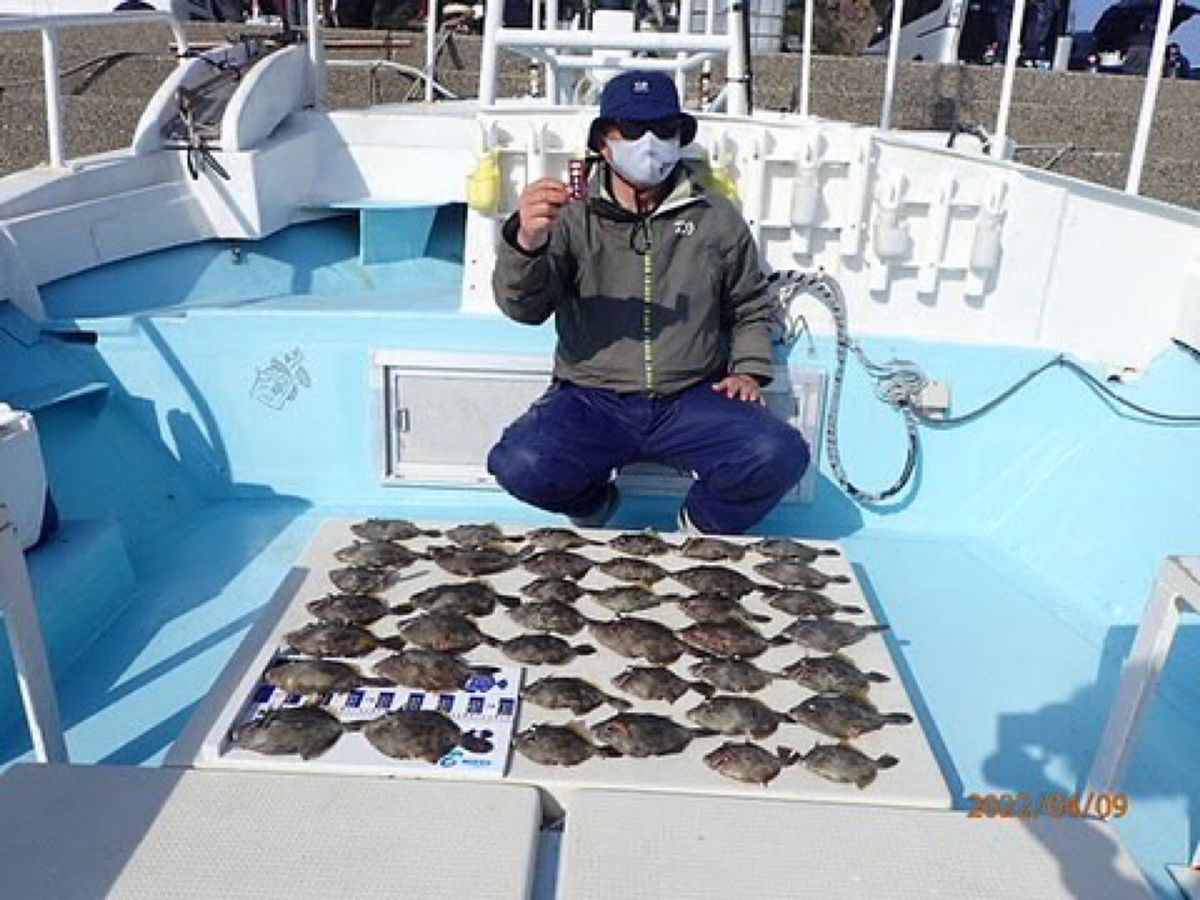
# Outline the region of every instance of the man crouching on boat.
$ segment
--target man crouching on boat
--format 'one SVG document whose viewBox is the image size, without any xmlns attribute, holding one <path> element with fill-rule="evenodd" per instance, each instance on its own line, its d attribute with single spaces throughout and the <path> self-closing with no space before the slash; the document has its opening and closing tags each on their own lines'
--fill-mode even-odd
<svg viewBox="0 0 1200 900">
<path fill-rule="evenodd" d="M 526 503 L 569 516 L 580 527 L 602 527 L 620 502 L 613 480 L 616 470 L 635 461 L 655 461 L 693 473 L 696 479 L 680 510 L 681 527 L 707 533 L 739 534 L 760 520 L 800 480 L 810 456 L 802 434 L 765 411 L 759 389 L 771 379 L 770 304 L 756 249 L 746 223 L 728 199 L 705 191 L 679 155 L 696 134 L 696 119 L 682 112 L 674 83 L 660 72 L 626 72 L 612 79 L 602 93 L 599 117 L 592 123 L 588 146 L 603 157 L 592 169 L 586 201 L 570 201 L 567 185 L 555 179 L 541 179 L 524 189 L 517 212 L 503 226 L 493 284 L 499 308 L 515 321 L 538 325 L 554 314 L 558 337 L 552 387 L 510 426 L 489 453 L 488 468 L 506 490 Z"/>
</svg>

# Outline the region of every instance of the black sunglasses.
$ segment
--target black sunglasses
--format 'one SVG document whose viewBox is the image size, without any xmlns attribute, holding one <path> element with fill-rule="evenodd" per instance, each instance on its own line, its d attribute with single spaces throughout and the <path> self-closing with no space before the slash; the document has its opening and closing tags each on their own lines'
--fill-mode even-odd
<svg viewBox="0 0 1200 900">
<path fill-rule="evenodd" d="M 666 140 L 679 136 L 682 123 L 678 116 L 652 120 L 618 120 L 611 122 L 625 140 L 637 140 L 644 136 L 647 131 L 652 131 L 659 139 Z"/>
</svg>

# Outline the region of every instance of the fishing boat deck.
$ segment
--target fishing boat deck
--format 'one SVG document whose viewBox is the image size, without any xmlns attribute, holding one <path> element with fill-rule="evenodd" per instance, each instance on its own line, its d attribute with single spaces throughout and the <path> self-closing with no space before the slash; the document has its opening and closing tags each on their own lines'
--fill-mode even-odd
<svg viewBox="0 0 1200 900">
<path fill-rule="evenodd" d="M 43 292 L 50 312 L 65 329 L 94 333 L 96 341 L 16 341 L 0 333 L 0 368 L 13 375 L 14 392 L 46 397 L 37 421 L 64 529 L 29 558 L 51 647 L 74 762 L 158 766 L 322 522 L 331 517 L 400 516 L 415 519 L 550 524 L 555 520 L 494 490 L 380 484 L 370 365 L 379 348 L 550 355 L 553 332 L 457 311 L 462 267 L 451 258 L 423 257 L 403 274 L 359 271 L 353 227 L 339 219 L 292 228 L 237 254 L 224 242 L 154 254 L 52 284 Z M 1184 434 L 1124 418 L 1066 375 L 1048 375 L 966 429 L 925 432 L 917 484 L 890 509 L 851 504 L 823 462 L 812 503 L 785 503 L 755 529 L 756 533 L 839 541 L 880 619 L 892 626 L 888 642 L 958 807 L 968 808 L 970 794 L 1073 794 L 1083 784 L 1158 563 L 1197 533 L 1193 509 L 1177 479 L 1192 457 Z M 1125 779 L 1131 812 L 1113 824 L 1161 895 L 1175 891 L 1164 866 L 1189 858 L 1189 836 L 1200 830 L 1200 777 L 1186 765 L 1187 748 L 1200 745 L 1200 685 L 1186 661 L 1200 649 L 1200 628 L 1184 626 Z M 953 385 L 956 409 L 971 409 L 1046 360 L 1046 350 L 866 337 L 871 356 L 915 359 Z M 847 376 L 842 441 L 847 468 L 866 485 L 885 484 L 904 456 L 903 432 L 893 412 L 870 400 L 871 384 L 853 369 Z M 1187 410 L 1200 387 L 1199 367 L 1184 351 L 1168 350 L 1125 393 L 1155 408 Z M 630 495 L 611 527 L 674 531 L 679 497 Z M 309 378 L 277 409 L 254 396 L 257 373 L 298 350 Z M 30 757 L 12 688 L 5 697 L 0 766 Z M 821 334 L 792 353 L 791 364 L 829 369 L 833 342 Z M 540 868 L 554 872 L 559 836 L 545 833 Z M 272 270 L 252 285 L 242 277 L 258 267 Z M 65 381 L 42 385 L 48 371 Z"/>
</svg>

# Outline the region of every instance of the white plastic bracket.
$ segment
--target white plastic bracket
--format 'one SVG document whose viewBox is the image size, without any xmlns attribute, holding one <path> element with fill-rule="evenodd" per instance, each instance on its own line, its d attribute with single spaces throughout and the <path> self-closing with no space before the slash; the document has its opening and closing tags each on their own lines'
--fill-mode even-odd
<svg viewBox="0 0 1200 900">
<path fill-rule="evenodd" d="M 920 295 L 932 295 L 937 289 L 939 272 L 944 256 L 947 242 L 953 203 L 957 188 L 957 180 L 952 176 L 946 176 L 941 182 L 935 199 L 928 212 L 929 221 L 924 260 L 918 272 L 917 283 L 917 290 Z"/>
<path fill-rule="evenodd" d="M 547 176 L 549 171 L 546 152 L 545 151 L 547 135 L 546 125 L 533 124 L 530 129 L 526 152 L 526 185 L 531 184 Z"/>
<path fill-rule="evenodd" d="M 795 256 L 805 258 L 810 255 L 812 231 L 818 220 L 821 204 L 821 191 L 820 168 L 822 161 L 822 140 L 819 132 L 813 128 L 803 136 L 796 153 L 795 170 L 793 177 L 790 216 L 792 231 L 792 251 Z"/>
<path fill-rule="evenodd" d="M 855 150 L 849 167 L 846 212 L 846 218 L 842 226 L 840 244 L 840 251 L 843 258 L 852 259 L 861 255 L 863 226 L 869 199 L 869 191 L 873 142 L 871 135 L 867 134 L 861 138 Z"/>
</svg>

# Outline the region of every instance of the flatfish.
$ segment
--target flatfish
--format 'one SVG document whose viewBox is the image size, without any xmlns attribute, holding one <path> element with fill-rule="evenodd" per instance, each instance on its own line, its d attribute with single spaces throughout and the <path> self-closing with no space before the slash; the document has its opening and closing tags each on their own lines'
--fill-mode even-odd
<svg viewBox="0 0 1200 900">
<path fill-rule="evenodd" d="M 755 622 L 762 623 L 770 621 L 770 617 L 750 612 L 741 605 L 738 600 L 728 595 L 717 593 L 699 593 L 679 599 L 677 606 L 693 621 L 701 623 L 736 621 L 747 623 Z"/>
<path fill-rule="evenodd" d="M 682 555 L 688 558 L 712 562 L 731 561 L 739 561 L 745 557 L 746 546 L 715 538 L 707 537 L 692 537 L 685 541 L 681 549 Z"/>
<path fill-rule="evenodd" d="M 566 603 L 552 600 L 524 604 L 508 611 L 509 617 L 520 626 L 531 630 L 570 636 L 576 634 L 584 628 L 591 620 Z"/>
<path fill-rule="evenodd" d="M 423 530 L 410 521 L 401 519 L 371 518 L 364 521 L 353 523 L 349 529 L 358 537 L 370 542 L 399 542 L 413 539 L 422 536 L 436 537 L 442 534 L 435 530 Z"/>
<path fill-rule="evenodd" d="M 788 639 L 780 637 L 769 640 L 751 626 L 739 621 L 725 621 L 710 623 L 696 623 L 677 632 L 678 639 L 701 654 L 722 657 L 752 658 L 760 655 L 774 644 L 786 643 Z"/>
<path fill-rule="evenodd" d="M 762 690 L 779 676 L 774 673 L 764 671 L 748 660 L 728 658 L 702 660 L 690 666 L 689 671 L 693 676 L 720 690 L 732 693 L 755 693 Z"/>
<path fill-rule="evenodd" d="M 700 682 L 690 682 L 665 667 L 651 667 L 633 666 L 627 668 L 613 679 L 613 684 L 621 690 L 643 700 L 674 703 L 691 689 L 705 697 L 711 696 L 714 692 L 713 686 Z"/>
<path fill-rule="evenodd" d="M 676 548 L 664 540 L 654 531 L 620 534 L 609 541 L 609 546 L 619 552 L 641 557 L 658 556 L 667 554 Z"/>
<path fill-rule="evenodd" d="M 347 729 L 335 716 L 320 707 L 305 706 L 270 710 L 261 716 L 231 730 L 230 739 L 237 747 L 266 755 L 298 755 L 305 760 L 317 758 L 333 746 Z"/>
<path fill-rule="evenodd" d="M 547 634 L 529 634 L 516 637 L 498 644 L 502 652 L 512 660 L 527 665 L 562 665 L 570 662 L 577 656 L 594 655 L 596 648 L 588 644 L 572 645 L 561 638 Z"/>
<path fill-rule="evenodd" d="M 609 748 L 598 746 L 591 741 L 581 727 L 568 725 L 535 724 L 514 736 L 513 745 L 517 752 L 539 765 L 572 766 L 578 765 L 595 756 L 609 756 L 620 755 Z"/>
<path fill-rule="evenodd" d="M 367 625 L 371 624 L 390 612 L 388 605 L 372 594 L 349 594 L 343 593 L 329 595 L 306 604 L 306 609 L 319 620 L 328 622 Z"/>
<path fill-rule="evenodd" d="M 518 557 L 506 551 L 492 547 L 473 549 L 454 547 L 433 546 L 428 549 L 428 554 L 439 567 L 452 574 L 472 578 L 508 571 L 516 567 L 520 561 Z"/>
<path fill-rule="evenodd" d="M 708 737 L 716 733 L 708 729 L 691 728 L 681 725 L 666 717 L 653 714 L 623 712 L 591 727 L 592 736 L 600 743 L 617 751 L 622 755 L 637 758 L 671 755 L 681 752 L 697 737 Z"/>
<path fill-rule="evenodd" d="M 394 583 L 396 575 L 395 571 L 368 568 L 360 566 L 351 566 L 332 570 L 328 573 L 331 581 L 339 591 L 356 594 L 363 593 L 377 593 L 386 589 Z"/>
<path fill-rule="evenodd" d="M 818 743 L 801 759 L 805 767 L 824 778 L 839 783 L 853 783 L 860 789 L 865 789 L 874 781 L 879 770 L 895 767 L 899 761 L 896 757 L 885 754 L 873 760 L 852 746 L 843 743 L 828 745 Z"/>
<path fill-rule="evenodd" d="M 790 714 L 794 720 L 828 736 L 844 740 L 849 740 L 879 729 L 888 724 L 908 724 L 914 720 L 908 713 L 881 713 L 868 701 L 840 695 L 814 695 L 792 709 Z"/>
<path fill-rule="evenodd" d="M 597 545 L 601 543 L 587 538 L 573 530 L 559 527 L 545 527 L 532 530 L 525 535 L 525 540 L 529 545 L 546 550 L 571 550 L 590 545 Z"/>
<path fill-rule="evenodd" d="M 705 764 L 723 776 L 738 781 L 766 786 L 780 774 L 784 767 L 794 765 L 802 759 L 795 751 L 780 746 L 775 754 L 755 744 L 727 742 L 703 757 Z"/>
<path fill-rule="evenodd" d="M 514 540 L 520 540 L 519 536 L 510 537 L 505 535 L 498 525 L 491 523 L 484 524 L 469 524 L 459 525 L 447 530 L 444 535 L 451 542 L 464 549 L 481 549 L 496 544 Z"/>
<path fill-rule="evenodd" d="M 575 601 L 587 592 L 578 583 L 570 579 L 553 577 L 542 577 L 529 582 L 519 589 L 523 596 L 536 601 L 554 601 L 568 603 Z"/>
<path fill-rule="evenodd" d="M 383 541 L 375 541 L 361 542 L 357 541 L 348 546 L 339 549 L 333 554 L 337 560 L 352 566 L 374 569 L 398 569 L 406 567 L 424 557 L 399 544 Z"/>
<path fill-rule="evenodd" d="M 271 666 L 263 675 L 263 680 L 289 693 L 309 696 L 347 692 L 363 686 L 385 686 L 391 683 L 385 680 L 367 677 L 356 667 L 342 662 L 323 660 L 285 660 Z"/>
<path fill-rule="evenodd" d="M 816 590 L 820 590 L 832 583 L 849 583 L 850 579 L 843 575 L 830 575 L 819 571 L 803 563 L 787 559 L 775 559 L 769 561 L 758 563 L 753 566 L 755 571 L 771 580 L 788 587 L 801 587 Z"/>
<path fill-rule="evenodd" d="M 621 581 L 650 585 L 668 576 L 668 572 L 660 566 L 648 560 L 625 557 L 619 557 L 608 560 L 597 565 L 597 569 L 608 576 Z"/>
<path fill-rule="evenodd" d="M 739 597 L 763 587 L 734 569 L 715 565 L 702 565 L 670 573 L 674 580 L 694 591 L 704 593 L 709 592 Z"/>
<path fill-rule="evenodd" d="M 669 628 L 656 621 L 630 616 L 626 616 L 610 622 L 591 622 L 588 630 L 599 643 L 621 656 L 632 659 L 644 659 L 656 665 L 664 665 L 675 662 L 687 649 Z"/>
<path fill-rule="evenodd" d="M 381 753 L 395 759 L 416 759 L 436 763 L 452 750 L 459 746 L 471 753 L 487 753 L 493 748 L 488 733 L 465 732 L 451 719 L 439 711 L 401 709 L 362 725 L 363 736 Z"/>
<path fill-rule="evenodd" d="M 546 550 L 524 558 L 521 564 L 526 570 L 543 577 L 579 579 L 584 577 L 595 564 L 592 560 L 571 551 L 557 550 Z"/>
<path fill-rule="evenodd" d="M 679 595 L 660 595 L 640 585 L 621 585 L 604 589 L 589 591 L 588 596 L 596 602 L 610 611 L 619 614 L 635 613 L 656 607 L 664 603 L 681 599 Z"/>
<path fill-rule="evenodd" d="M 821 657 L 804 657 L 783 669 L 784 676 L 817 693 L 829 693 L 865 697 L 873 683 L 881 683 L 891 680 L 887 675 L 877 672 L 863 672 L 849 659 L 839 654 Z"/>
<path fill-rule="evenodd" d="M 314 657 L 361 657 L 380 647 L 401 648 L 404 643 L 398 639 L 380 638 L 361 626 L 339 623 L 317 622 L 285 635 L 284 642 L 295 651 Z"/>
<path fill-rule="evenodd" d="M 707 700 L 687 712 L 687 718 L 698 726 L 728 735 L 749 735 L 756 738 L 767 737 L 776 731 L 780 723 L 792 721 L 787 714 L 777 712 L 754 698 L 734 695 L 717 695 Z"/>
<path fill-rule="evenodd" d="M 491 614 L 497 605 L 511 608 L 519 605 L 520 599 L 499 594 L 489 585 L 480 581 L 437 584 L 411 595 L 409 602 L 411 607 L 429 612 L 443 612 L 474 617 L 481 617 Z M 404 610 L 400 606 L 392 611 L 400 613 Z"/>
<path fill-rule="evenodd" d="M 402 623 L 398 629 L 399 637 L 407 643 L 429 650 L 453 654 L 466 652 L 482 644 L 493 645 L 498 643 L 496 639 L 482 632 L 470 618 L 449 612 L 431 612 L 419 615 Z"/>
<path fill-rule="evenodd" d="M 594 685 L 582 679 L 571 677 L 547 677 L 539 680 L 525 687 L 522 691 L 522 697 L 532 704 L 550 709 L 567 709 L 576 715 L 584 715 L 601 706 L 607 704 L 619 710 L 629 710 L 632 705 L 626 700 L 609 695 Z"/>
<path fill-rule="evenodd" d="M 773 589 L 764 593 L 768 604 L 773 608 L 788 615 L 800 617 L 828 617 L 837 613 L 856 614 L 864 612 L 861 607 L 839 604 L 823 594 L 807 589 Z"/>
<path fill-rule="evenodd" d="M 886 631 L 889 626 L 880 624 L 872 625 L 858 625 L 840 620 L 820 619 L 800 619 L 785 628 L 780 636 L 803 646 L 825 653 L 834 653 L 844 647 L 858 643 L 871 634 Z"/>
<path fill-rule="evenodd" d="M 465 688 L 473 678 L 487 677 L 498 671 L 494 667 L 473 665 L 454 655 L 411 647 L 386 658 L 375 665 L 373 670 L 381 677 L 394 684 L 431 691 L 455 691 Z"/>
<path fill-rule="evenodd" d="M 788 539 L 768 538 L 756 542 L 750 545 L 752 549 L 764 556 L 777 559 L 785 559 L 808 563 L 814 561 L 821 556 L 839 556 L 839 551 L 833 548 L 818 548 L 805 543 Z"/>
</svg>

